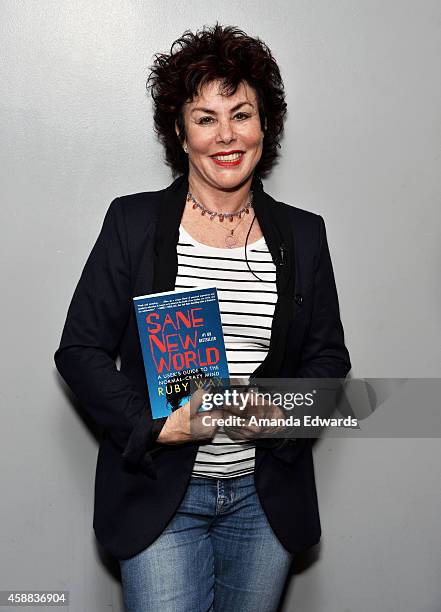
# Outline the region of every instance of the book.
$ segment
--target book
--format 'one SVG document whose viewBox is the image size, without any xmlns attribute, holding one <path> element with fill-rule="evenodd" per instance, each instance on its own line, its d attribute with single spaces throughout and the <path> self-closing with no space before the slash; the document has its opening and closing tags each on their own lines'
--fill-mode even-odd
<svg viewBox="0 0 441 612">
<path fill-rule="evenodd" d="M 229 377 L 228 365 L 226 356 L 217 291 L 215 287 L 179 290 L 141 296 L 133 298 L 145 370 L 152 415 L 154 419 L 168 416 L 187 402 L 195 388 L 193 381 L 199 386 L 210 384 L 221 386 Z"/>
</svg>

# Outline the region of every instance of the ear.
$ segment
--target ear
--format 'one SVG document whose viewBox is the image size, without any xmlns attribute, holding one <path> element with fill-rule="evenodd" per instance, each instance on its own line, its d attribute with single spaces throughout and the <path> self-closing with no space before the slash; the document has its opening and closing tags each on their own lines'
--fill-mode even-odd
<svg viewBox="0 0 441 612">
<path fill-rule="evenodd" d="M 182 139 L 186 140 L 185 139 L 185 128 L 184 130 L 180 129 L 178 124 L 178 120 L 176 118 L 175 122 L 174 127 L 175 125 L 175 131 L 178 139 L 182 144 Z"/>
</svg>

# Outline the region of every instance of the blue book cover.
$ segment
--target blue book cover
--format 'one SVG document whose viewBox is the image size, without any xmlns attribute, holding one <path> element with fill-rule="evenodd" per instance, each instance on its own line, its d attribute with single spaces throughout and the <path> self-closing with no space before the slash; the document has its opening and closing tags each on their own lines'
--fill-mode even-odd
<svg viewBox="0 0 441 612">
<path fill-rule="evenodd" d="M 210 287 L 133 297 L 153 419 L 169 415 L 188 401 L 191 394 L 191 380 L 212 380 L 214 384 L 220 384 L 229 377 L 217 292 L 216 287 Z"/>
</svg>

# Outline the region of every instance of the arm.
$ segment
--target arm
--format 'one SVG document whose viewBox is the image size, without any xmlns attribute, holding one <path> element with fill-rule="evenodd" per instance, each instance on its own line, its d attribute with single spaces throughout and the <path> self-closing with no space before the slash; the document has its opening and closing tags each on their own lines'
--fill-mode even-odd
<svg viewBox="0 0 441 612">
<path fill-rule="evenodd" d="M 88 258 L 70 304 L 59 347 L 54 355 L 55 364 L 62 377 L 78 398 L 95 423 L 104 430 L 122 452 L 123 458 L 134 465 L 139 464 L 148 473 L 154 476 L 149 452 L 154 448 L 156 439 L 166 419 L 152 420 L 147 399 L 135 391 L 129 379 L 116 368 L 115 362 L 121 337 L 129 316 L 132 303 L 130 284 L 127 240 L 121 207 L 117 197 L 111 204 L 106 214 L 101 231 Z"/>
<path fill-rule="evenodd" d="M 312 314 L 310 327 L 302 349 L 301 360 L 298 368 L 294 376 L 296 378 L 345 378 L 351 367 L 349 355 L 345 345 L 343 328 L 340 318 L 339 304 L 333 270 L 327 240 L 325 224 L 323 218 L 319 215 L 320 231 L 319 249 L 314 272 L 314 281 Z"/>
<path fill-rule="evenodd" d="M 314 269 L 313 299 L 311 321 L 303 346 L 299 365 L 294 374 L 293 378 L 329 378 L 344 379 L 351 368 L 349 354 L 344 342 L 344 332 L 340 317 L 338 298 L 332 264 L 330 256 L 326 233 L 325 222 L 319 215 L 319 246 Z M 278 446 L 272 450 L 279 457 L 289 462 L 294 461 L 305 442 L 309 442 L 308 438 L 296 439 L 282 439 Z M 335 393 L 331 392 L 332 398 Z"/>
</svg>

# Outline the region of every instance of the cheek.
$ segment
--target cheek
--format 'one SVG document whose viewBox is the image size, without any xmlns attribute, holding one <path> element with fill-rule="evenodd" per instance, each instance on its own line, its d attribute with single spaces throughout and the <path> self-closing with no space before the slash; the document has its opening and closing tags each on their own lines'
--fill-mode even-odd
<svg viewBox="0 0 441 612">
<path fill-rule="evenodd" d="M 252 132 L 252 133 L 248 132 L 248 133 L 244 135 L 244 141 L 247 145 L 249 148 L 253 148 L 257 149 L 261 147 L 263 144 L 263 136 L 260 130 L 260 129 Z"/>
<path fill-rule="evenodd" d="M 209 148 L 212 141 L 207 133 L 194 133 L 188 132 L 188 143 L 196 154 L 202 154 L 206 153 Z"/>
<path fill-rule="evenodd" d="M 254 160 L 261 157 L 263 149 L 263 141 L 261 137 L 257 138 L 255 138 L 251 141 L 248 143 L 247 147 L 250 152 L 252 152 L 252 156 Z"/>
</svg>

